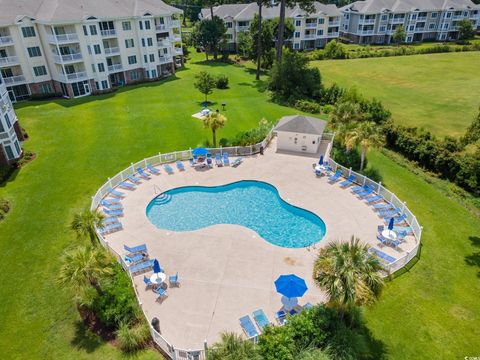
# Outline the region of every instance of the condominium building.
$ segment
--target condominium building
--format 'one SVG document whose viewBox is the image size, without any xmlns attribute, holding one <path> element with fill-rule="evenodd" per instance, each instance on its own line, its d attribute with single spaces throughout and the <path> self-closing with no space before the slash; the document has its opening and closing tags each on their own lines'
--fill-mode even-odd
<svg viewBox="0 0 480 360">
<path fill-rule="evenodd" d="M 480 20 L 480 12 L 479 7 L 469 0 L 367 0 L 354 2 L 339 9 L 343 14 L 340 32 L 341 36 L 347 38 L 356 43 L 365 44 L 392 43 L 392 36 L 398 26 L 403 26 L 406 35 L 405 42 L 409 43 L 426 40 L 449 41 L 459 39 L 458 22 L 464 19 L 470 20 L 475 28 Z"/>
<path fill-rule="evenodd" d="M 318 2 L 314 2 L 314 13 L 308 13 L 303 10 L 297 5 L 292 8 L 286 8 L 286 18 L 291 19 L 295 28 L 293 39 L 287 39 L 287 43 L 294 49 L 301 50 L 311 49 L 323 47 L 329 40 L 339 38 L 340 18 L 341 14 L 335 5 L 326 5 Z M 213 8 L 213 14 L 223 20 L 227 29 L 227 34 L 228 49 L 232 51 L 236 50 L 238 35 L 240 32 L 247 31 L 250 23 L 258 12 L 258 5 L 256 3 L 221 5 Z M 263 19 L 271 19 L 279 17 L 280 9 L 280 5 L 275 5 L 262 8 L 262 15 Z M 201 19 L 211 19 L 211 9 L 202 9 L 200 15 Z"/>
<path fill-rule="evenodd" d="M 159 0 L 99 0 L 95 1 L 71 0 L 0 0 L 0 70 L 12 100 L 22 99 L 36 94 L 41 95 L 60 93 L 65 97 L 76 97 L 108 91 L 117 86 L 161 77 L 174 72 L 176 67 L 182 64 L 181 34 L 179 17 L 182 11 L 166 4 Z"/>
<path fill-rule="evenodd" d="M 10 99 L 8 93 L 4 80 L 0 73 L 0 165 L 5 165 L 13 162 L 20 158 L 22 154 L 21 143 L 24 139 L 23 135 Z"/>
</svg>

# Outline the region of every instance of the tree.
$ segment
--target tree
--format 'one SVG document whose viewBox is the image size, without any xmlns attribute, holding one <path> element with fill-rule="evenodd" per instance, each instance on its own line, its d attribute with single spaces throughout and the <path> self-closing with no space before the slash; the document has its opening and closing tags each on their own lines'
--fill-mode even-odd
<svg viewBox="0 0 480 360">
<path fill-rule="evenodd" d="M 406 33 L 404 29 L 403 25 L 398 25 L 400 26 L 397 26 L 392 36 L 393 39 L 395 43 L 399 44 L 404 42 L 406 37 Z"/>
<path fill-rule="evenodd" d="M 205 129 L 206 128 L 207 128 L 211 129 L 212 133 L 213 143 L 214 147 L 216 147 L 216 131 L 224 127 L 226 120 L 227 120 L 225 116 L 224 116 L 218 112 L 212 112 L 205 116 L 205 117 L 203 121 Z"/>
<path fill-rule="evenodd" d="M 98 240 L 97 239 L 95 228 L 102 228 L 105 217 L 104 215 L 96 211 L 93 211 L 87 208 L 83 212 L 75 214 L 70 226 L 71 230 L 73 230 L 76 234 L 78 239 L 86 238 L 88 237 L 93 245 L 96 245 Z"/>
<path fill-rule="evenodd" d="M 113 273 L 112 265 L 112 260 L 108 253 L 102 248 L 97 248 L 91 246 L 81 247 L 65 254 L 58 276 L 58 283 L 62 286 L 70 287 L 79 292 L 86 286 L 91 286 L 101 295 L 103 291 L 100 286 L 99 280 Z"/>
<path fill-rule="evenodd" d="M 358 103 L 351 101 L 339 101 L 334 107 L 330 115 L 330 122 L 334 129 L 338 132 L 345 128 L 352 122 L 362 121 L 363 115 L 360 106 Z"/>
<path fill-rule="evenodd" d="M 467 41 L 474 38 L 475 36 L 475 30 L 471 21 L 467 19 L 464 19 L 458 22 L 459 36 L 459 40 L 463 41 Z"/>
<path fill-rule="evenodd" d="M 209 349 L 208 353 L 207 360 L 260 360 L 260 357 L 255 348 L 254 343 L 235 333 L 229 333 L 225 332 L 222 333 L 220 342 L 216 343 Z"/>
<path fill-rule="evenodd" d="M 192 40 L 195 46 L 204 48 L 207 61 L 208 59 L 208 52 L 213 53 L 214 59 L 217 59 L 218 53 L 224 45 L 226 40 L 226 28 L 223 21 L 217 16 L 213 16 L 213 19 L 209 19 L 197 22 L 194 27 L 192 31 Z"/>
<path fill-rule="evenodd" d="M 480 106 L 479 108 L 479 112 L 476 118 L 470 125 L 462 139 L 462 143 L 465 145 L 471 144 L 475 143 L 480 140 Z"/>
<path fill-rule="evenodd" d="M 335 40 L 332 40 L 326 44 L 324 51 L 324 57 L 328 59 L 345 59 L 347 56 L 344 45 L 340 43 Z"/>
<path fill-rule="evenodd" d="M 216 81 L 215 77 L 211 75 L 207 72 L 205 71 L 201 71 L 195 76 L 196 80 L 194 83 L 194 87 L 200 91 L 201 93 L 205 95 L 205 102 L 207 102 L 207 99 L 208 95 L 212 93 L 216 85 Z"/>
<path fill-rule="evenodd" d="M 354 306 L 368 305 L 375 301 L 379 296 L 384 282 L 379 272 L 383 269 L 377 257 L 368 252 L 369 246 L 366 244 L 361 244 L 359 239 L 352 236 L 350 242 L 332 242 L 320 251 L 319 255 L 314 264 L 313 277 L 316 284 L 326 292 L 329 298 L 329 302 L 338 308 L 341 314 L 353 310 Z"/>
<path fill-rule="evenodd" d="M 248 32 L 242 31 L 237 34 L 237 52 L 240 56 L 241 58 L 246 59 L 250 59 L 251 53 L 254 46 L 253 40 L 251 34 Z"/>
<path fill-rule="evenodd" d="M 361 156 L 360 171 L 363 170 L 366 154 L 370 147 L 377 147 L 383 145 L 385 141 L 380 127 L 376 123 L 369 121 L 362 121 L 364 122 L 357 123 L 356 126 L 345 135 L 345 143 L 347 150 L 349 150 L 356 146 L 360 146 L 361 150 Z"/>
</svg>

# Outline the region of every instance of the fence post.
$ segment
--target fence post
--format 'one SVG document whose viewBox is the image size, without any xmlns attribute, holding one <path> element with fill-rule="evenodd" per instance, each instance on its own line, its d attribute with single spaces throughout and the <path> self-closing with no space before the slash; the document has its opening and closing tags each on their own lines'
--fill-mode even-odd
<svg viewBox="0 0 480 360">
<path fill-rule="evenodd" d="M 352 172 L 352 168 L 350 166 L 349 171 L 348 177 L 349 176 L 350 177 Z"/>
<path fill-rule="evenodd" d="M 382 184 L 381 181 L 378 183 L 378 188 L 377 193 L 380 193 L 381 191 Z"/>
<path fill-rule="evenodd" d="M 148 167 L 147 166 L 147 161 L 145 157 L 144 162 L 144 168 Z"/>
<path fill-rule="evenodd" d="M 159 164 L 162 164 L 162 161 L 161 154 L 159 151 Z"/>
<path fill-rule="evenodd" d="M 222 146 L 220 144 L 220 155 L 223 156 L 222 150 Z"/>
<path fill-rule="evenodd" d="M 172 351 L 172 360 L 176 360 L 176 353 L 174 345 L 171 345 Z"/>
<path fill-rule="evenodd" d="M 363 177 L 363 184 L 362 185 L 364 186 L 366 182 L 366 178 L 368 177 L 364 176 Z"/>
<path fill-rule="evenodd" d="M 134 172 L 134 167 L 133 163 L 131 163 L 131 168 L 133 174 Z"/>
<path fill-rule="evenodd" d="M 406 202 L 403 202 L 403 204 L 401 212 L 403 213 L 405 209 L 406 205 Z"/>
<path fill-rule="evenodd" d="M 250 145 L 250 156 L 254 155 L 253 154 L 253 145 Z"/>
<path fill-rule="evenodd" d="M 207 341 L 205 338 L 204 343 L 205 360 L 207 358 L 208 352 L 208 348 Z"/>
<path fill-rule="evenodd" d="M 109 187 L 112 187 L 111 178 L 109 177 L 108 179 Z"/>
</svg>

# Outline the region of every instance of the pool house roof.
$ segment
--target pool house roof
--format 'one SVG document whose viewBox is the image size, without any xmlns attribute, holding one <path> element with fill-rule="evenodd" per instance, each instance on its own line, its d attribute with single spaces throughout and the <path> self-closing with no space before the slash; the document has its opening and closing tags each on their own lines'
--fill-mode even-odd
<svg viewBox="0 0 480 360">
<path fill-rule="evenodd" d="M 301 115 L 294 115 L 292 116 L 286 116 L 282 117 L 276 126 L 274 130 L 279 131 L 287 132 L 308 134 L 317 135 L 322 135 L 326 126 L 326 121 L 317 118 Z"/>
</svg>

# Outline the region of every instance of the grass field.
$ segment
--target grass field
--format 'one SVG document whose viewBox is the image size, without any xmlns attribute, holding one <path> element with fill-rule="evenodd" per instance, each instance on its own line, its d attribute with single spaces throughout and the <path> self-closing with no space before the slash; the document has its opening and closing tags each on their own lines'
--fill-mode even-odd
<svg viewBox="0 0 480 360">
<path fill-rule="evenodd" d="M 397 122 L 410 126 L 423 127 L 438 135 L 461 136 L 477 114 L 480 103 L 479 91 L 480 87 L 480 52 L 470 52 L 466 53 L 451 53 L 364 59 L 323 61 L 316 61 L 311 63 L 320 68 L 324 82 L 328 84 L 335 82 L 344 87 L 354 86 L 365 96 L 378 98 L 392 111 L 393 117 Z"/>
<path fill-rule="evenodd" d="M 227 103 L 228 124 L 218 137 L 233 137 L 238 131 L 254 127 L 261 117 L 275 119 L 296 111 L 269 103 L 260 83 L 254 83 L 253 75 L 241 68 L 222 64 L 213 66 L 196 63 L 177 73 L 176 79 L 167 82 L 126 88 L 113 95 L 49 102 L 29 102 L 16 105 L 18 115 L 31 137 L 24 147 L 37 153 L 38 158 L 21 170 L 7 183 L 0 188 L 0 197 L 8 197 L 13 207 L 5 221 L 0 224 L 0 252 L 3 256 L 0 266 L 0 300 L 0 347 L 3 359 L 120 359 L 124 355 L 85 332 L 80 322 L 69 292 L 58 288 L 55 282 L 62 252 L 78 242 L 67 228 L 73 214 L 89 204 L 91 196 L 107 178 L 132 162 L 155 153 L 187 148 L 204 142 L 211 134 L 202 128 L 201 122 L 189 116 L 200 109 L 198 104 L 203 98 L 192 86 L 193 75 L 201 69 L 228 74 L 231 89 L 222 91 L 216 90 L 210 100 Z M 421 260 L 411 270 L 388 285 L 379 303 L 367 311 L 367 320 L 374 336 L 382 342 L 391 359 L 462 358 L 466 356 L 478 356 L 480 282 L 477 276 L 478 267 L 468 265 L 465 259 L 477 259 L 478 264 L 480 221 L 455 202 L 388 158 L 376 152 L 370 152 L 369 163 L 378 170 L 385 184 L 407 202 L 425 228 Z M 158 353 L 146 351 L 132 357 L 136 359 L 159 359 Z"/>
</svg>

